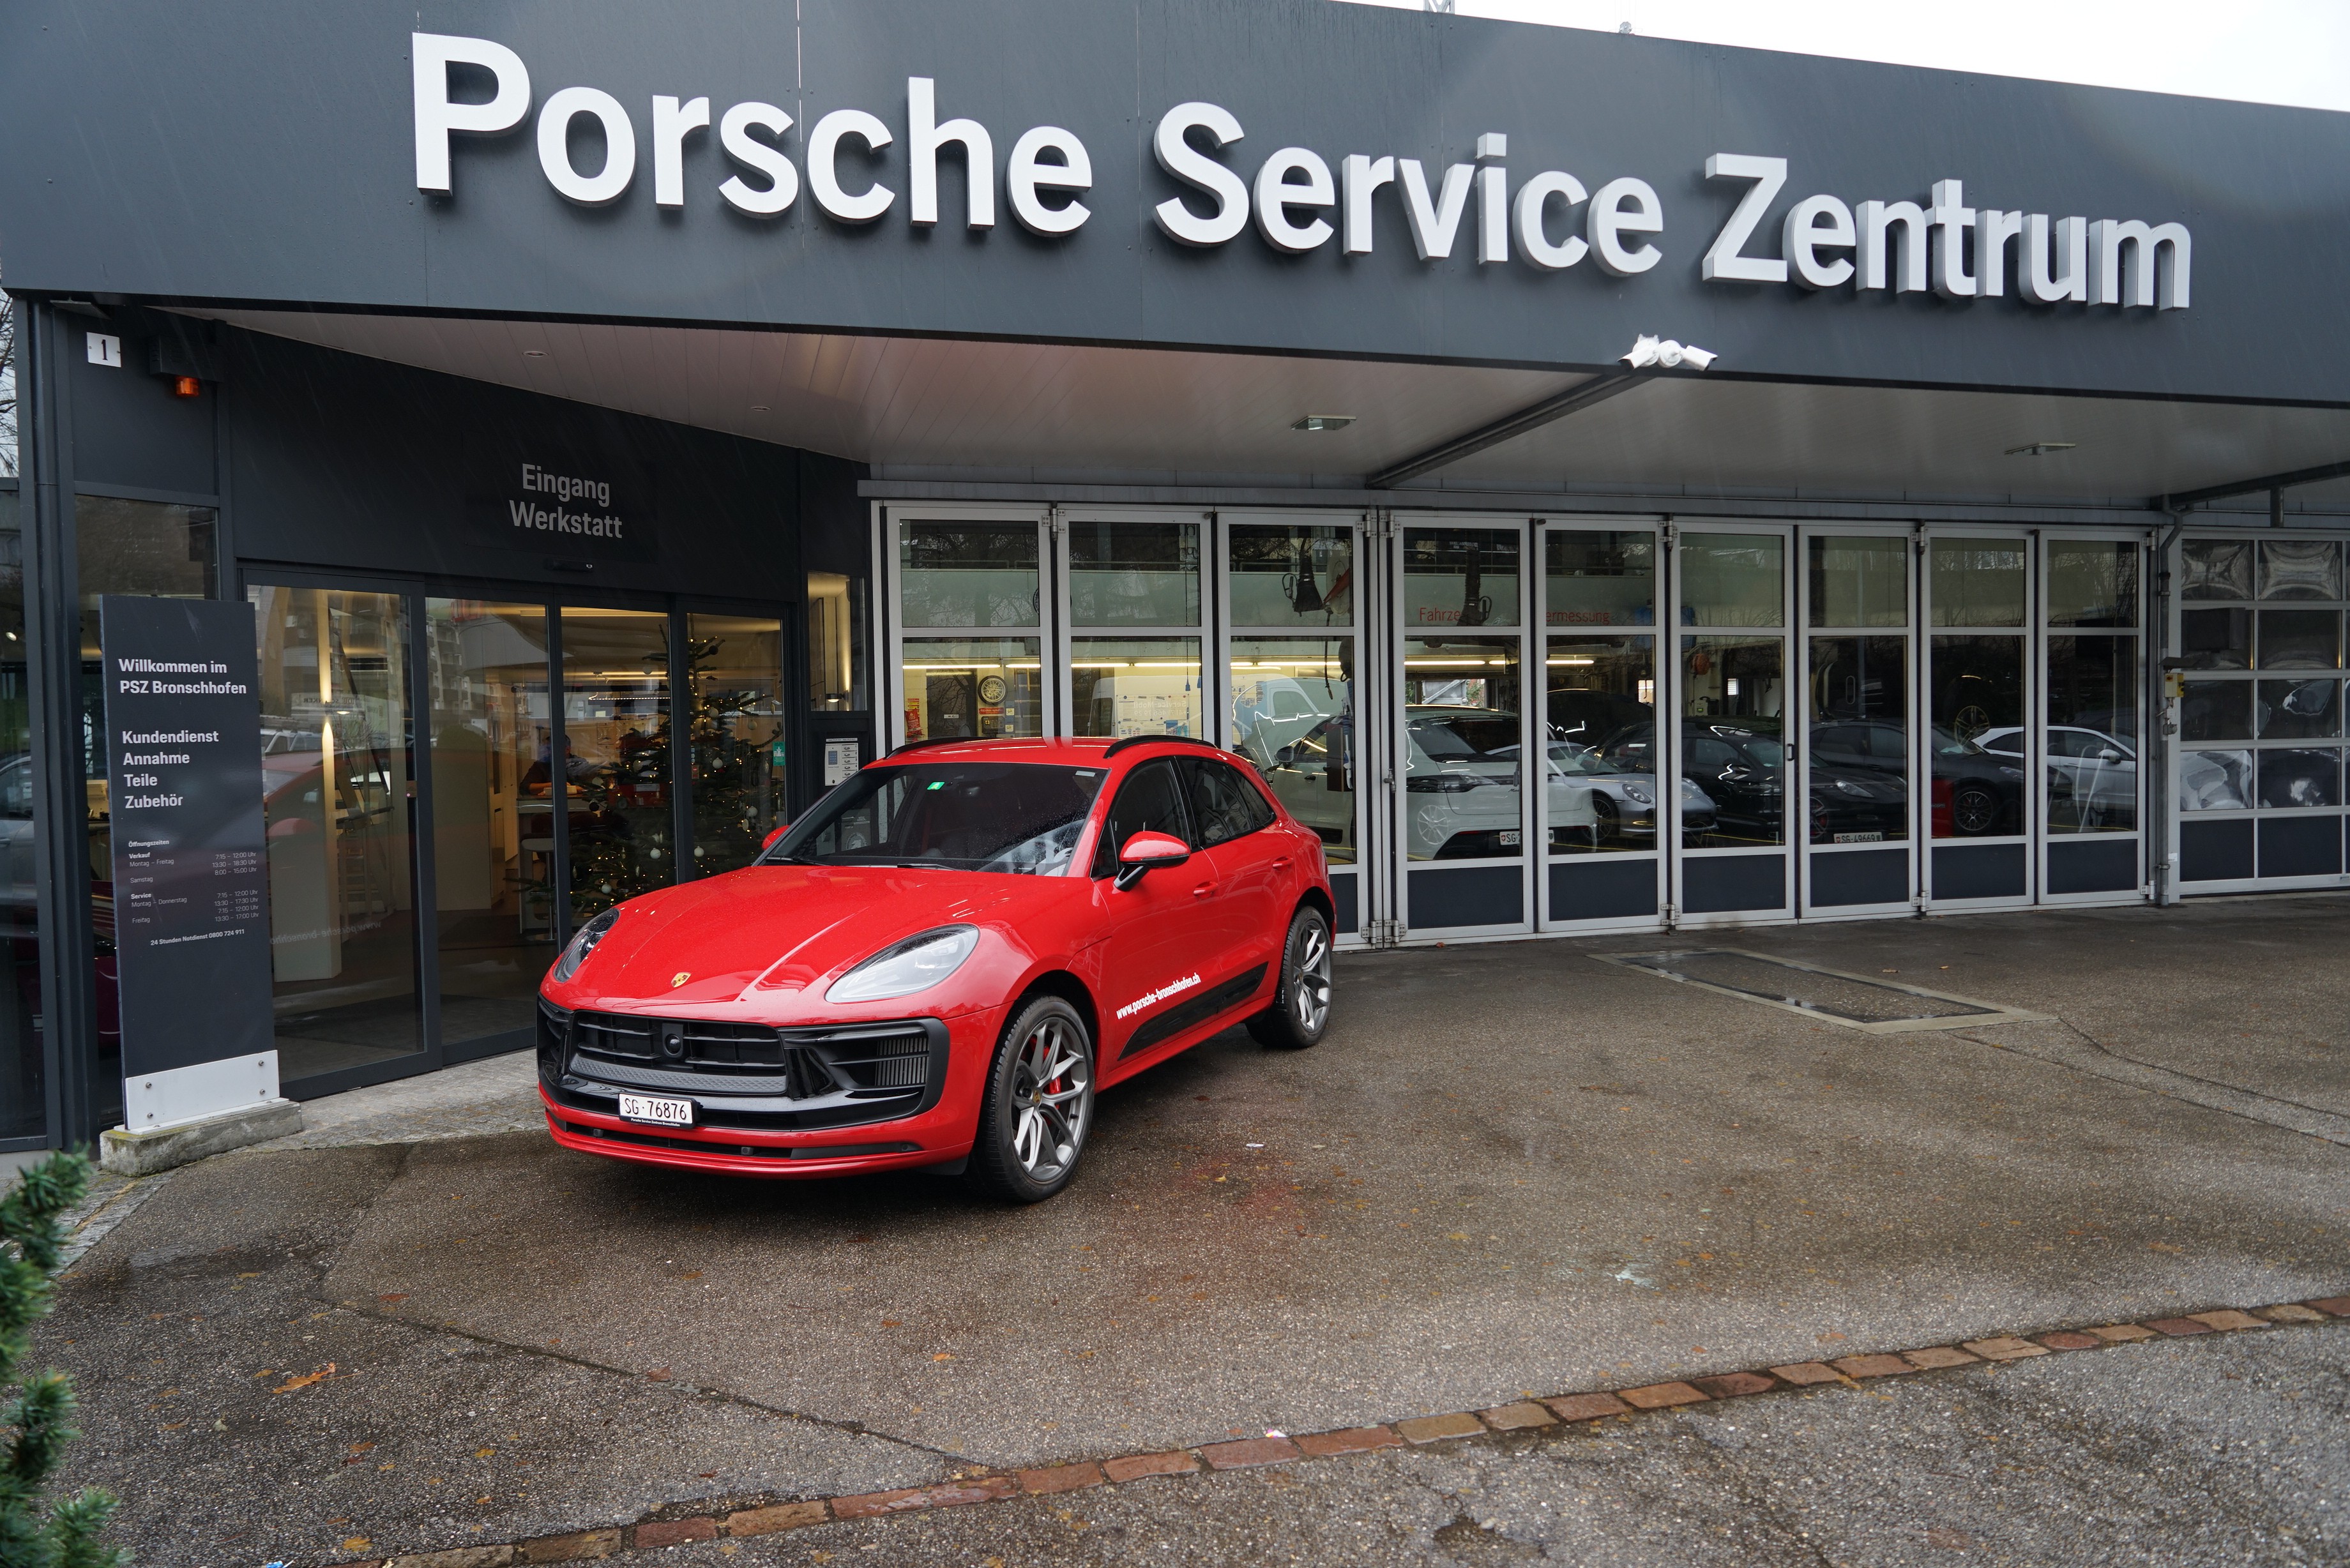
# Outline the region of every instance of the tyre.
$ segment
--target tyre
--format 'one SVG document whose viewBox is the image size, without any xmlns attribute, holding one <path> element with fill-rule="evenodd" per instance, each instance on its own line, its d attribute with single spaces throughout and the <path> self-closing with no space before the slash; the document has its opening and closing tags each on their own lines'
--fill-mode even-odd
<svg viewBox="0 0 2350 1568">
<path fill-rule="evenodd" d="M 2001 815 L 2001 805 L 1997 791 L 1979 782 L 1966 782 L 1958 785 L 1953 797 L 1951 820 L 1958 834 L 1970 836 L 1989 834 L 1997 827 Z"/>
<path fill-rule="evenodd" d="M 1085 1022 L 1074 1007 L 1055 995 L 1033 998 L 1018 1009 L 999 1042 L 989 1071 L 969 1173 L 977 1187 L 1008 1202 L 1035 1203 L 1052 1197 L 1068 1184 L 1082 1155 L 1094 1108 L 1094 1045 Z"/>
<path fill-rule="evenodd" d="M 1277 1048 L 1302 1049 L 1317 1044 L 1326 1029 L 1330 1011 L 1332 975 L 1332 946 L 1329 924 L 1319 909 L 1305 905 L 1293 917 L 1284 946 L 1280 973 L 1273 1003 L 1246 1022 L 1249 1032 L 1260 1044 Z"/>
<path fill-rule="evenodd" d="M 1607 795 L 1595 790 L 1591 798 L 1594 814 L 1593 836 L 1596 845 L 1614 844 L 1621 836 L 1620 814 L 1615 801 Z"/>
</svg>

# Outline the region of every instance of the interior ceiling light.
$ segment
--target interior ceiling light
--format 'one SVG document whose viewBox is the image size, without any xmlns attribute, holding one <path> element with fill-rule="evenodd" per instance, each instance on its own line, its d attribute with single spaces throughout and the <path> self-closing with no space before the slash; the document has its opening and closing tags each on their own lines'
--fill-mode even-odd
<svg viewBox="0 0 2350 1568">
<path fill-rule="evenodd" d="M 2078 443 L 2068 441 L 2041 441 L 2005 449 L 2004 455 L 2038 457 L 2074 450 Z"/>
<path fill-rule="evenodd" d="M 1290 428 L 1302 431 L 1325 431 L 1341 430 L 1354 422 L 1357 416 L 1330 414 L 1309 414 L 1295 421 Z"/>
<path fill-rule="evenodd" d="M 523 351 L 525 358 L 534 359 L 546 358 L 546 352 L 542 349 L 527 349 Z"/>
<path fill-rule="evenodd" d="M 750 410 L 754 413 L 766 413 L 770 411 L 768 405 L 752 405 Z"/>
</svg>

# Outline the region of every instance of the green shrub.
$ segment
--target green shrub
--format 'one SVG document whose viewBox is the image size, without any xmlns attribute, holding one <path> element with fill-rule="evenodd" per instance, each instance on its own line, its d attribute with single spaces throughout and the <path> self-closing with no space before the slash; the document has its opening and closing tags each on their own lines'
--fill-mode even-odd
<svg viewBox="0 0 2350 1568">
<path fill-rule="evenodd" d="M 9 1431 L 0 1452 L 0 1568 L 118 1568 L 123 1553 L 99 1542 L 98 1535 L 117 1504 L 112 1497 L 92 1490 L 45 1509 L 44 1490 L 77 1430 L 71 1422 L 76 1404 L 68 1378 L 53 1369 L 27 1376 L 19 1370 L 29 1347 L 29 1327 L 52 1307 L 53 1280 L 66 1237 L 58 1218 L 86 1192 L 92 1170 L 87 1158 L 62 1149 L 24 1172 L 19 1184 L 0 1201 L 0 1241 L 12 1244 L 0 1254 L 0 1388 L 15 1387 L 16 1395 L 0 1407 L 0 1421 Z"/>
</svg>

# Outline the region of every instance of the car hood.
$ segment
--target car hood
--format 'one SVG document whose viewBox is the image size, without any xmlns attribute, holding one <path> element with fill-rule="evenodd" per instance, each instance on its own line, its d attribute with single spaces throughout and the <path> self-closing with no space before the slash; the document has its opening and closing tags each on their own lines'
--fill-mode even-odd
<svg viewBox="0 0 2350 1568">
<path fill-rule="evenodd" d="M 857 867 L 777 866 L 751 867 L 640 897 L 620 906 L 620 918 L 575 977 L 567 1004 L 592 1006 L 601 1002 L 665 1002 L 684 1006 L 788 994 L 804 990 L 902 938 L 944 924 L 966 923 L 1002 930 L 1038 906 L 1084 895 L 1085 879 Z"/>
</svg>

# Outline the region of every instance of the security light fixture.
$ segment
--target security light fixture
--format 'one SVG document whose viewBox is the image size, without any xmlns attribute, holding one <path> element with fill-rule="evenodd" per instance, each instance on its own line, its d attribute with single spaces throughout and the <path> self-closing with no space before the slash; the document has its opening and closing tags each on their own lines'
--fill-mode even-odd
<svg viewBox="0 0 2350 1568">
<path fill-rule="evenodd" d="M 2041 441 L 2005 449 L 2004 455 L 2037 457 L 2074 450 L 2078 443 L 2068 441 Z"/>
<path fill-rule="evenodd" d="M 1341 430 L 1354 422 L 1356 416 L 1327 414 L 1309 414 L 1295 421 L 1290 428 L 1302 431 L 1323 431 Z"/>
</svg>

